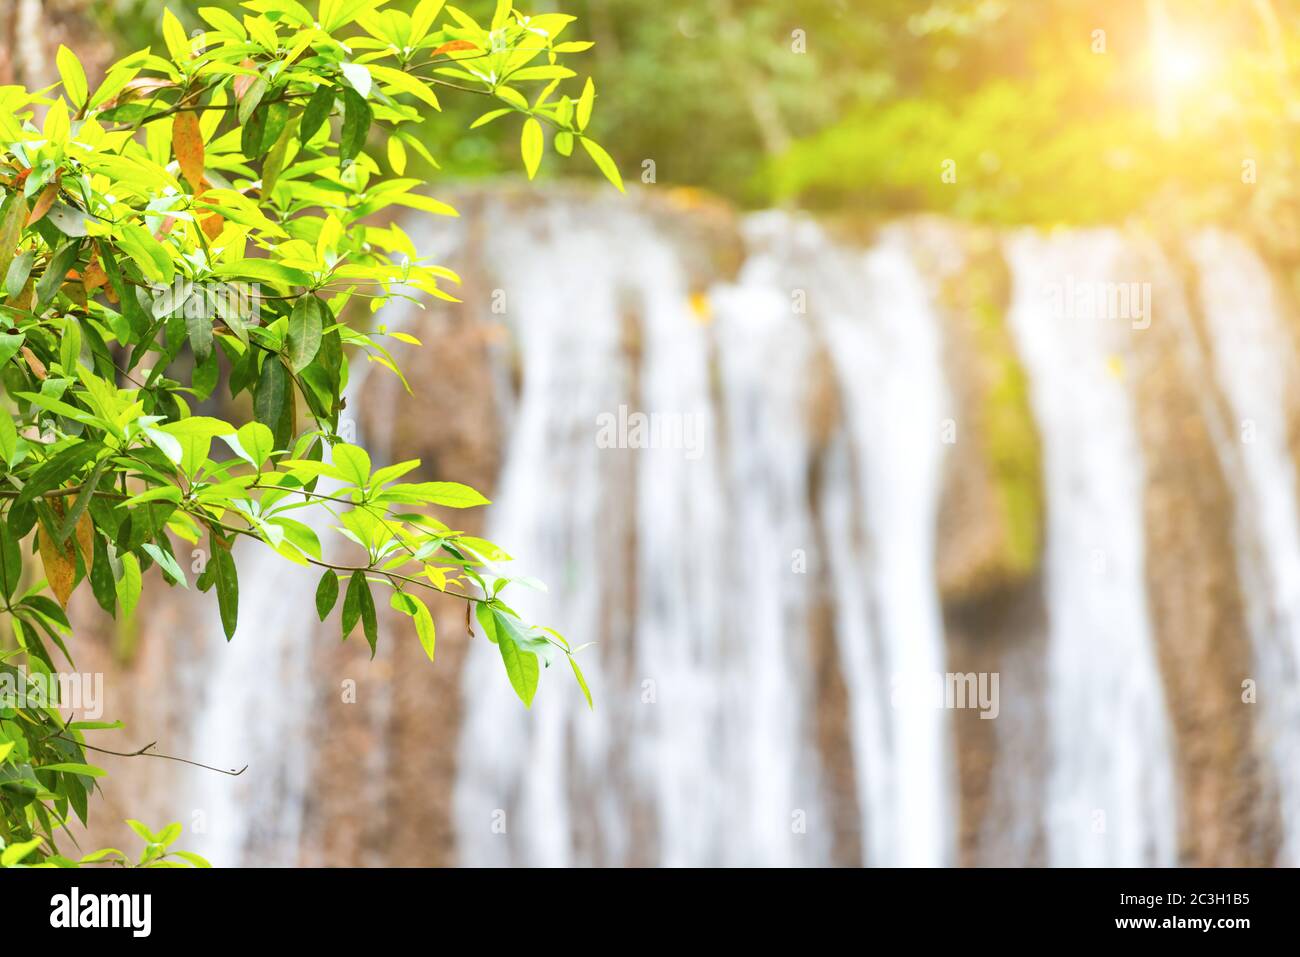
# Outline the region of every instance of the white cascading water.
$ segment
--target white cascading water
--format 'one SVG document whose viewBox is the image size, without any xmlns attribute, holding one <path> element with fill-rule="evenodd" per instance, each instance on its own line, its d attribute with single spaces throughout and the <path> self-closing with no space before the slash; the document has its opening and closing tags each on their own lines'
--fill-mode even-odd
<svg viewBox="0 0 1300 957">
<path fill-rule="evenodd" d="M 892 239 L 870 255 L 840 253 L 813 226 L 771 213 L 748 224 L 751 253 L 737 281 L 710 289 L 707 309 L 692 299 L 681 251 L 644 214 L 611 208 L 608 218 L 555 204 L 530 229 L 490 221 L 488 261 L 510 263 L 508 319 L 518 338 L 523 385 L 510 417 L 510 445 L 491 520 L 491 536 L 510 545 L 520 569 L 550 581 L 551 592 L 515 600 L 527 618 L 563 625 L 572 642 L 598 641 L 582 658 L 599 710 L 589 715 L 566 673 L 548 672 L 530 715 L 511 694 L 494 647 L 480 641 L 470 654 L 456 800 L 459 857 L 466 864 L 817 864 L 831 861 L 817 755 L 807 629 L 816 575 L 834 585 L 867 864 L 952 862 L 946 717 L 935 709 L 891 709 L 891 674 L 942 671 L 943 655 L 932 551 L 940 465 L 938 408 L 943 391 L 936 325 L 915 269 Z M 807 402 L 817 337 L 833 343 L 835 382 L 845 413 L 829 484 L 840 490 L 825 519 L 830 555 L 816 555 Z M 658 448 L 609 449 L 597 443 L 602 415 L 620 417 L 620 406 L 680 422 L 692 440 Z"/>
<path fill-rule="evenodd" d="M 1270 272 L 1258 255 L 1239 239 L 1217 232 L 1204 232 L 1188 243 L 1198 273 L 1200 302 L 1214 375 L 1233 419 L 1221 433 L 1221 454 L 1230 475 L 1241 475 L 1235 496 L 1239 571 L 1246 605 L 1256 658 L 1260 707 L 1267 716 L 1267 740 L 1273 754 L 1283 832 L 1278 864 L 1300 867 L 1300 700 L 1293 691 L 1300 680 L 1300 515 L 1297 511 L 1297 476 L 1289 445 L 1288 388 L 1300 380 L 1293 334 L 1277 304 Z"/>
<path fill-rule="evenodd" d="M 829 352 L 841 413 L 840 425 L 830 438 L 825 470 L 818 490 L 827 556 L 813 564 L 832 583 L 837 647 L 847 690 L 864 864 L 932 867 L 953 862 L 953 804 L 948 716 L 927 702 L 895 700 L 895 690 L 944 671 L 943 635 L 934 572 L 934 537 L 942 465 L 941 416 L 947 393 L 941 369 L 939 328 L 922 278 L 912 263 L 901 234 L 889 232 L 870 253 L 838 248 L 814 224 L 773 213 L 752 218 L 749 233 L 756 262 L 740 280 L 788 300 L 792 292 L 805 296 L 817 333 Z M 774 449 L 767 467 L 809 444 L 807 436 L 786 450 Z"/>
<path fill-rule="evenodd" d="M 941 431 L 949 400 L 940 362 L 941 327 L 902 234 L 888 229 L 868 253 L 834 243 L 812 222 L 777 212 L 748 217 L 740 274 L 703 291 L 692 286 L 692 246 L 639 206 L 551 201 L 520 211 L 506 203 L 483 203 L 478 260 L 497 270 L 513 338 L 499 364 L 507 451 L 486 534 L 512 551 L 515 571 L 547 581 L 546 594 L 515 585 L 511 602 L 529 620 L 558 627 L 577 645 L 597 706 L 590 714 L 562 659 L 546 673 L 531 712 L 513 696 L 495 648 L 479 636 L 470 643 L 453 810 L 459 862 L 472 865 L 819 865 L 834 861 L 826 769 L 821 766 L 809 621 L 829 594 L 865 865 L 955 864 L 956 786 L 948 712 L 893 705 L 894 678 L 945 671 L 943 632 L 934 574 L 935 524 L 943 465 Z M 1142 450 L 1124 364 L 1131 324 L 1075 309 L 1059 315 L 1063 291 L 1117 280 L 1128 247 L 1118 232 L 1016 233 L 1005 245 L 1015 290 L 1007 322 L 1025 366 L 1042 439 L 1048 520 L 1044 577 L 1047 605 L 1047 862 L 1053 865 L 1169 865 L 1176 861 L 1177 802 L 1166 708 L 1145 594 Z M 1242 243 L 1209 233 L 1192 240 L 1213 372 L 1235 424 L 1216 433 L 1238 498 L 1239 561 L 1260 674 L 1261 719 L 1275 760 L 1286 842 L 1279 860 L 1300 865 L 1300 703 L 1284 691 L 1300 681 L 1300 528 L 1285 412 L 1296 359 L 1264 265 Z M 187 846 L 219 863 L 298 864 L 311 769 L 312 670 L 314 575 L 285 571 L 282 558 L 247 543 L 240 548 L 241 627 L 228 646 L 206 595 L 201 697 L 186 753 L 216 766 L 251 764 L 260 772 L 233 779 L 187 770 Z M 637 444 L 636 412 L 658 415 L 658 448 L 601 447 Z M 816 389 L 833 392 L 839 415 L 819 424 L 810 411 Z M 427 249 L 466 239 L 431 227 L 416 242 Z M 380 747 L 361 776 L 382 779 L 389 756 Z M 386 318 L 392 325 L 412 311 L 400 304 Z M 377 462 L 389 443 L 375 435 Z M 1253 441 L 1236 441 L 1248 421 Z"/>
<path fill-rule="evenodd" d="M 935 577 L 935 532 L 942 472 L 941 412 L 947 401 L 941 368 L 939 331 L 922 279 L 898 238 L 887 237 L 878 248 L 860 259 L 861 289 L 845 288 L 824 326 L 838 375 L 845 418 L 849 467 L 843 475 L 829 469 L 826 478 L 828 531 L 837 597 L 836 633 L 851 699 L 860 806 L 867 834 L 866 863 L 893 866 L 937 866 L 952 863 L 955 806 L 951 779 L 950 715 L 930 702 L 895 703 L 896 682 L 922 680 L 946 671 L 942 623 Z M 849 498 L 856 492 L 858 537 L 848 536 Z"/>
<path fill-rule="evenodd" d="M 237 768 L 247 765 L 251 769 L 235 779 L 202 769 L 186 769 L 183 779 L 194 818 L 185 822 L 186 848 L 201 854 L 218 866 L 236 866 L 247 859 L 266 866 L 293 866 L 299 859 L 305 801 L 310 786 L 308 748 L 291 742 L 306 742 L 310 734 L 309 710 L 313 696 L 310 642 L 320 628 L 314 613 L 315 576 L 304 570 L 286 570 L 284 558 L 257 543 L 245 542 L 236 547 L 240 585 L 240 617 L 236 634 L 227 645 L 211 595 L 201 614 L 196 615 L 195 632 L 201 641 L 202 701 L 190 733 L 189 754 L 216 767 Z"/>
<path fill-rule="evenodd" d="M 1008 321 L 1031 382 L 1031 402 L 1042 434 L 1045 490 L 1048 508 L 1046 582 L 1049 621 L 1047 702 L 1051 757 L 1045 813 L 1049 864 L 1064 866 L 1173 865 L 1176 853 L 1175 791 L 1166 708 L 1145 593 L 1143 452 L 1136 432 L 1134 403 L 1125 379 L 1124 362 L 1130 321 L 1089 308 L 1103 301 L 1095 292 L 1118 279 L 1125 248 L 1123 238 L 1112 230 L 1042 235 L 1025 231 L 1008 240 L 1005 250 L 1015 286 Z"/>
</svg>

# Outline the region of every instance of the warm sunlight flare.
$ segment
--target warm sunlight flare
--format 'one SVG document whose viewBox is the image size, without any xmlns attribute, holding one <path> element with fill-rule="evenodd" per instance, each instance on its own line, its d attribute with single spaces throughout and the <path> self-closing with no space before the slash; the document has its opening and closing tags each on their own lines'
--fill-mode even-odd
<svg viewBox="0 0 1300 957">
<path fill-rule="evenodd" d="M 1171 36 L 1155 41 L 1153 53 L 1154 78 L 1159 91 L 1180 97 L 1205 84 L 1212 75 L 1217 65 L 1216 58 L 1211 47 L 1196 40 L 1184 37 Z"/>
</svg>

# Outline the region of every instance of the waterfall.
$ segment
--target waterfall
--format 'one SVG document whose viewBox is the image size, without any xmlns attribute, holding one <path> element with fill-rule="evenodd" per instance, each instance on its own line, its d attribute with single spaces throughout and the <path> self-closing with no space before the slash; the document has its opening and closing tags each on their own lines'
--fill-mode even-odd
<svg viewBox="0 0 1300 957">
<path fill-rule="evenodd" d="M 1049 619 L 1047 689 L 1051 762 L 1046 813 L 1049 864 L 1069 866 L 1171 865 L 1175 859 L 1175 793 L 1168 722 L 1145 596 L 1144 483 L 1143 453 L 1136 431 L 1134 402 L 1124 377 L 1128 320 L 1105 316 L 1097 290 L 1117 280 L 1126 245 L 1116 232 L 1100 231 L 1052 235 L 1021 233 L 1007 241 L 1007 257 L 1015 282 L 1008 320 L 1031 381 L 1031 401 L 1043 439 L 1044 479 L 1048 510 L 1046 580 Z"/>
<path fill-rule="evenodd" d="M 1297 511 L 1295 467 L 1289 444 L 1288 388 L 1298 380 L 1294 332 L 1288 327 L 1274 295 L 1272 276 L 1260 258 L 1241 241 L 1218 232 L 1205 232 L 1191 240 L 1188 249 L 1197 267 L 1200 303 L 1216 380 L 1234 419 L 1222 431 L 1221 454 L 1228 474 L 1240 476 L 1237 492 L 1238 563 L 1253 641 L 1260 706 L 1266 715 L 1267 738 L 1273 755 L 1283 827 L 1279 864 L 1300 867 L 1300 701 L 1294 691 L 1300 679 L 1300 515 Z"/>
<path fill-rule="evenodd" d="M 240 587 L 240 625 L 228 644 L 213 606 L 196 611 L 192 627 L 199 642 L 197 667 L 201 672 L 201 695 L 190 732 L 189 753 L 219 768 L 250 767 L 244 775 L 231 778 L 203 769 L 187 769 L 179 782 L 192 817 L 184 822 L 187 847 L 220 866 L 236 866 L 245 861 L 267 866 L 294 866 L 299 860 L 305 803 L 310 786 L 309 748 L 300 744 L 311 735 L 312 668 L 309 644 L 319 628 L 314 612 L 315 576 L 305 569 L 285 569 L 285 559 L 264 546 L 246 542 L 236 547 Z"/>
<path fill-rule="evenodd" d="M 467 663 L 456 807 L 460 857 L 467 864 L 817 864 L 830 862 L 807 630 L 818 582 L 833 585 L 837 637 L 845 669 L 866 863 L 951 863 L 946 717 L 936 709 L 891 708 L 892 678 L 900 673 L 942 671 L 942 636 L 933 576 L 933 532 L 940 475 L 938 332 L 920 278 L 895 239 L 869 254 L 841 252 L 811 224 L 772 213 L 752 219 L 746 230 L 751 251 L 737 280 L 692 290 L 687 256 L 644 215 L 613 207 L 605 216 L 552 204 L 532 230 L 490 222 L 488 261 L 510 263 L 507 317 L 517 337 L 522 384 L 510 414 L 510 445 L 491 520 L 491 537 L 509 544 L 521 568 L 550 582 L 550 593 L 515 599 L 525 616 L 562 625 L 573 642 L 598 642 L 582 658 L 598 707 L 592 716 L 563 676 L 547 673 L 530 714 L 511 695 L 494 648 L 479 640 Z M 806 407 L 819 341 L 829 342 L 844 421 L 832 438 L 825 515 L 816 515 L 809 479 L 814 440 Z M 599 423 L 643 413 L 678 421 L 695 440 L 642 448 L 601 448 Z M 815 554 L 819 524 L 825 529 L 830 554 Z"/>
<path fill-rule="evenodd" d="M 515 556 L 499 570 L 545 581 L 546 589 L 515 583 L 506 598 L 527 620 L 556 627 L 576 646 L 595 701 L 591 713 L 562 659 L 544 673 L 531 711 L 513 695 L 496 648 L 478 634 L 464 662 L 462 719 L 428 746 L 456 750 L 450 812 L 457 861 L 470 865 L 832 865 L 951 865 L 967 859 L 966 781 L 958 781 L 953 713 L 897 698 L 900 679 L 943 674 L 968 648 L 946 634 L 936 577 L 937 517 L 945 487 L 945 424 L 962 389 L 949 389 L 944 342 L 951 321 L 913 251 L 923 233 L 906 225 L 883 228 L 865 250 L 804 217 L 767 211 L 717 225 L 657 203 L 555 196 L 520 204 L 487 194 L 459 224 L 417 224 L 414 241 L 467 276 L 460 322 L 505 323 L 510 335 L 485 334 L 497 387 L 505 448 L 484 534 Z M 1260 699 L 1252 725 L 1272 766 L 1258 789 L 1282 810 L 1279 862 L 1300 865 L 1300 516 L 1291 441 L 1300 370 L 1285 313 L 1264 263 L 1243 242 L 1213 231 L 1189 239 L 1192 298 L 1160 250 L 1111 230 L 1012 233 L 1000 241 L 1012 282 L 1006 327 L 1023 366 L 1041 439 L 1045 517 L 1041 618 L 1021 624 L 1034 641 L 989 653 L 1033 655 L 1034 668 L 1006 669 L 1001 693 L 1047 718 L 1033 744 L 1045 767 L 995 735 L 996 786 L 1024 794 L 1025 833 L 1044 834 L 1049 865 L 1165 866 L 1177 862 L 1181 799 L 1165 688 L 1147 584 L 1170 567 L 1148 561 L 1149 490 L 1135 384 L 1140 331 L 1107 310 L 1109 292 L 1142 261 L 1168 286 L 1174 333 L 1233 498 L 1238 572 Z M 310 723 L 331 686 L 315 651 L 337 633 L 315 621 L 314 576 L 261 547 L 240 546 L 240 632 L 226 644 L 210 594 L 193 620 L 204 651 L 176 694 L 196 693 L 184 754 L 218 766 L 252 765 L 240 779 L 187 769 L 169 816 L 185 819 L 186 845 L 222 864 L 296 865 L 339 812 L 309 805 L 330 739 Z M 368 825 L 381 832 L 414 796 L 392 792 L 393 727 L 413 717 L 379 677 L 367 697 L 355 765 Z M 409 456 L 389 429 L 402 408 L 370 392 L 367 425 L 376 463 Z M 976 849 L 974 860 L 1029 861 L 1041 851 L 1026 844 Z M 425 314 L 399 301 L 379 321 L 416 326 Z M 410 634 L 381 618 L 380 654 Z M 350 392 L 358 396 L 367 363 L 356 362 Z M 1183 299 L 1198 299 L 1201 330 Z M 362 863 L 387 862 L 380 845 Z M 1043 688 L 1013 678 L 1041 673 Z"/>
</svg>

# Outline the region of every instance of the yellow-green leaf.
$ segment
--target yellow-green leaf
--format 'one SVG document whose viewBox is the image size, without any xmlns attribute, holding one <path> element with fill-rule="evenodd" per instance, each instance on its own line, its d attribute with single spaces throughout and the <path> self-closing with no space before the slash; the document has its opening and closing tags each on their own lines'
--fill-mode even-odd
<svg viewBox="0 0 1300 957">
<path fill-rule="evenodd" d="M 543 135 L 541 124 L 534 117 L 529 117 L 523 127 L 521 138 L 521 152 L 529 180 L 534 178 L 539 167 L 543 149 Z"/>
<path fill-rule="evenodd" d="M 84 69 L 75 54 L 65 46 L 60 45 L 56 54 L 56 61 L 59 73 L 64 85 L 64 89 L 70 101 L 75 105 L 79 107 L 85 103 L 88 92 L 87 81 Z"/>
<path fill-rule="evenodd" d="M 576 119 L 579 130 L 585 130 L 589 122 L 594 103 L 595 90 L 593 80 L 588 77 L 576 108 Z"/>
<path fill-rule="evenodd" d="M 593 140 L 584 137 L 580 140 L 584 148 L 607 179 L 621 191 L 625 192 L 621 176 L 615 163 L 611 156 Z"/>
</svg>

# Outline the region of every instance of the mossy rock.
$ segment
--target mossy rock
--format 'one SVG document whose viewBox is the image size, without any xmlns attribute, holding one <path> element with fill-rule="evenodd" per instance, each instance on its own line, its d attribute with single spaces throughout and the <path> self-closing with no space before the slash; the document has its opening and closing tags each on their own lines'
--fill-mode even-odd
<svg viewBox="0 0 1300 957">
<path fill-rule="evenodd" d="M 938 544 L 939 587 L 945 603 L 964 603 L 1001 593 L 1025 583 L 1037 573 L 1041 559 L 1045 520 L 1045 501 L 1042 479 L 1041 443 L 1028 394 L 1028 381 L 1005 320 L 1011 281 L 995 240 L 983 232 L 967 237 L 964 267 L 945 281 L 942 295 L 946 321 L 949 377 L 963 420 L 961 435 L 949 459 Z"/>
</svg>

